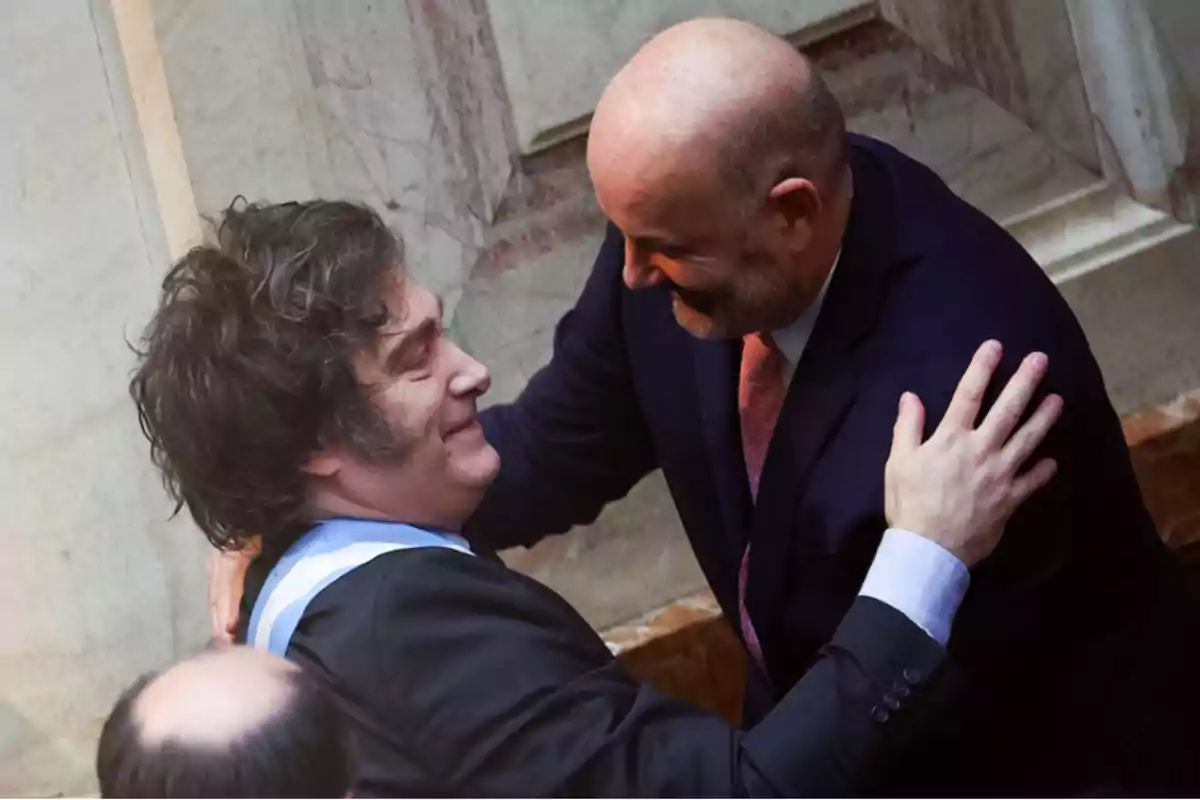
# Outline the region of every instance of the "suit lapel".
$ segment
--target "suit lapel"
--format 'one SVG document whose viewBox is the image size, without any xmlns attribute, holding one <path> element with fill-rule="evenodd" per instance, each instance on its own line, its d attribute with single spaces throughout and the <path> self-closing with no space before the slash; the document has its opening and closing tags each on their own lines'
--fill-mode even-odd
<svg viewBox="0 0 1200 800">
<path fill-rule="evenodd" d="M 795 564 L 792 548 L 796 537 L 803 537 L 806 531 L 794 529 L 795 507 L 802 496 L 811 470 L 853 403 L 858 387 L 856 378 L 850 371 L 821 375 L 797 369 L 771 442 L 750 527 L 751 556 L 748 575 L 747 606 L 762 645 L 766 664 L 771 665 L 779 641 L 779 629 L 791 591 L 791 580 Z"/>
<path fill-rule="evenodd" d="M 803 496 L 812 469 L 854 403 L 859 384 L 854 355 L 858 346 L 875 325 L 886 288 L 886 275 L 895 260 L 892 215 L 882 200 L 886 193 L 875 190 L 875 175 L 871 165 L 855 158 L 853 171 L 855 190 L 850 217 L 842 244 L 842 253 L 810 340 L 796 369 L 771 442 L 750 527 L 751 556 L 748 574 L 747 607 L 761 641 L 768 668 L 777 661 L 791 578 L 794 573 L 793 542 L 806 531 L 793 529 L 797 505 Z"/>
<path fill-rule="evenodd" d="M 771 631 L 785 607 L 792 542 L 791 518 L 808 473 L 854 398 L 858 384 L 850 370 L 829 371 L 822 368 L 819 354 L 823 339 L 844 334 L 839 330 L 821 333 L 821 320 L 796 371 L 773 435 L 763 473 L 757 505 L 751 503 L 741 440 L 737 396 L 741 342 L 692 340 L 698 404 L 707 453 L 727 543 L 734 545 L 731 577 L 736 581 L 737 564 L 746 542 L 753 542 L 747 603 L 767 660 L 771 664 Z M 831 283 L 829 303 L 833 301 L 833 287 Z M 741 621 L 729 620 L 737 627 Z"/>
<path fill-rule="evenodd" d="M 643 319 L 636 334 L 645 346 L 630 352 L 639 393 L 654 398 L 653 416 L 666 415 L 659 423 L 652 422 L 658 436 L 665 436 L 666 449 L 660 456 L 661 464 L 696 557 L 725 613 L 736 620 L 737 559 L 746 536 L 747 502 L 738 507 L 737 487 L 729 482 L 742 469 L 736 403 L 736 373 L 740 350 L 737 341 L 697 340 L 676 322 L 669 293 L 658 288 L 626 293 L 626 311 Z M 680 367 L 668 371 L 664 364 Z"/>
<path fill-rule="evenodd" d="M 737 384 L 741 348 L 739 341 L 721 340 L 708 341 L 692 339 L 696 380 L 696 389 L 704 437 L 724 530 L 738 555 L 747 538 L 750 504 L 740 437 L 740 425 L 737 407 Z M 737 566 L 735 561 L 732 569 L 735 576 Z"/>
</svg>

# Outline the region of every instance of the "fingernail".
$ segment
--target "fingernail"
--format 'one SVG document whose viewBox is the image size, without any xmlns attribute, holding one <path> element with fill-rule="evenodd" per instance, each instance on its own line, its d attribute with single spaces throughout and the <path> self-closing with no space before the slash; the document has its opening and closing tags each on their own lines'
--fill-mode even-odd
<svg viewBox="0 0 1200 800">
<path fill-rule="evenodd" d="M 1032 368 L 1040 370 L 1044 369 L 1048 363 L 1048 357 L 1043 353 L 1039 352 L 1035 352 L 1026 357 Z"/>
<path fill-rule="evenodd" d="M 990 339 L 984 343 L 983 347 L 986 348 L 986 354 L 990 357 L 996 358 L 1002 353 L 1002 347 L 999 341 L 994 339 Z"/>
</svg>

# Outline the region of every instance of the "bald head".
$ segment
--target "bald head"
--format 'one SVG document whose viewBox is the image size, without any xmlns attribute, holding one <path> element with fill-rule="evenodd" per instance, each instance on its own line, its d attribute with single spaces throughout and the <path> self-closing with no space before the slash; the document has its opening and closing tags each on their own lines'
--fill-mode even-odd
<svg viewBox="0 0 1200 800">
<path fill-rule="evenodd" d="M 160 674 L 142 677 L 119 699 L 102 732 L 97 760 L 97 769 L 103 796 L 158 797 L 344 796 L 349 784 L 345 734 L 340 714 L 326 694 L 296 666 L 285 660 L 250 647 L 214 649 L 176 664 Z"/>
<path fill-rule="evenodd" d="M 836 177 L 844 162 L 844 122 L 839 106 L 806 58 L 786 41 L 751 24 L 733 19 L 712 18 L 687 21 L 669 28 L 648 41 L 609 83 L 596 109 L 590 129 L 588 162 L 595 181 L 604 182 L 614 173 L 652 173 L 674 181 L 683 176 L 702 178 L 703 167 L 716 169 L 709 177 L 725 185 L 732 177 L 753 186 L 789 173 L 824 183 Z"/>
<path fill-rule="evenodd" d="M 223 748 L 266 726 L 282 713 L 298 690 L 297 667 L 288 661 L 261 650 L 247 647 L 234 647 L 208 651 L 173 666 L 147 684 L 133 705 L 133 717 L 143 742 L 153 747 L 171 741 L 194 747 Z"/>
<path fill-rule="evenodd" d="M 697 19 L 671 27 L 646 43 L 609 83 L 594 113 L 588 140 L 588 166 L 600 207 L 626 237 L 624 280 L 631 289 L 660 286 L 670 290 L 676 320 L 688 331 L 703 338 L 739 336 L 788 326 L 815 301 L 832 269 L 849 214 L 852 187 L 847 162 L 847 142 L 842 110 L 806 59 L 787 42 L 748 23 L 727 19 Z"/>
</svg>

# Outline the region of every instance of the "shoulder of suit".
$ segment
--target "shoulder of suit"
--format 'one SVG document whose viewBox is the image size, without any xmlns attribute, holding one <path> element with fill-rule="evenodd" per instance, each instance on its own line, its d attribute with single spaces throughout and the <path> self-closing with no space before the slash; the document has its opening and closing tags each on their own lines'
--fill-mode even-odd
<svg viewBox="0 0 1200 800">
<path fill-rule="evenodd" d="M 467 610 L 486 607 L 501 608 L 508 602 L 524 605 L 545 605 L 564 601 L 542 584 L 493 560 L 445 548 L 416 548 L 385 553 L 360 566 L 335 582 L 323 594 L 329 593 L 328 602 L 351 604 L 369 603 L 377 609 L 411 609 L 414 613 L 439 612 L 447 608 Z"/>
<path fill-rule="evenodd" d="M 399 602 L 417 605 L 442 587 L 476 583 L 459 576 L 472 573 L 479 558 L 446 548 L 413 548 L 385 552 L 356 567 L 335 580 L 319 593 L 310 604 L 305 616 L 316 613 L 340 615 L 344 613 L 353 619 L 362 620 L 367 617 L 361 610 L 382 605 L 394 606 Z"/>
<path fill-rule="evenodd" d="M 418 547 L 387 552 L 362 565 L 352 572 L 363 585 L 371 585 L 374 591 L 386 590 L 392 592 L 437 592 L 448 586 L 450 581 L 463 581 L 471 583 L 491 583 L 503 581 L 509 571 L 501 564 L 450 548 L 434 547 Z"/>
<path fill-rule="evenodd" d="M 560 595 L 542 582 L 506 566 L 503 562 L 446 550 L 439 551 L 425 550 L 405 564 L 403 571 L 392 572 L 387 575 L 388 591 L 415 605 L 439 607 L 444 603 L 449 607 L 500 616 L 518 617 L 528 622 L 555 627 L 560 634 L 572 631 L 594 638 L 595 632 L 578 611 Z"/>
</svg>

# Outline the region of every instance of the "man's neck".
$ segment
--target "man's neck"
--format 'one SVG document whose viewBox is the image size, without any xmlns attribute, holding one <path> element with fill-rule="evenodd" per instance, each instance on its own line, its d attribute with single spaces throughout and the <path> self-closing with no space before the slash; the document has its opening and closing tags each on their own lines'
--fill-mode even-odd
<svg viewBox="0 0 1200 800">
<path fill-rule="evenodd" d="M 848 167 L 827 194 L 828 201 L 814 228 L 814 234 L 800 261 L 795 264 L 795 269 L 811 278 L 810 288 L 826 285 L 840 255 L 843 239 L 848 226 L 853 196 L 853 180 Z"/>
<path fill-rule="evenodd" d="M 814 328 L 835 270 L 842 254 L 843 239 L 848 223 L 853 196 L 853 183 L 851 174 L 848 167 L 833 194 L 828 210 L 829 218 L 828 224 L 821 227 L 824 234 L 813 246 L 813 261 L 821 266 L 811 271 L 822 282 L 808 307 L 787 325 L 772 331 L 775 339 L 788 360 L 789 369 L 786 382 L 790 381 L 791 370 L 798 364 Z"/>
<path fill-rule="evenodd" d="M 826 284 L 840 254 L 844 237 L 849 223 L 854 194 L 852 173 L 848 165 L 831 192 L 826 214 L 827 218 L 825 224 L 821 225 L 813 245 L 814 260 L 821 265 L 819 272 L 822 283 Z"/>
<path fill-rule="evenodd" d="M 313 490 L 310 504 L 313 509 L 313 516 L 318 522 L 334 518 L 352 518 L 404 524 L 427 530 L 448 533 L 459 533 L 462 529 L 465 520 L 450 520 L 428 512 L 420 510 L 398 502 L 395 507 L 384 510 L 361 503 L 336 493 Z"/>
</svg>

